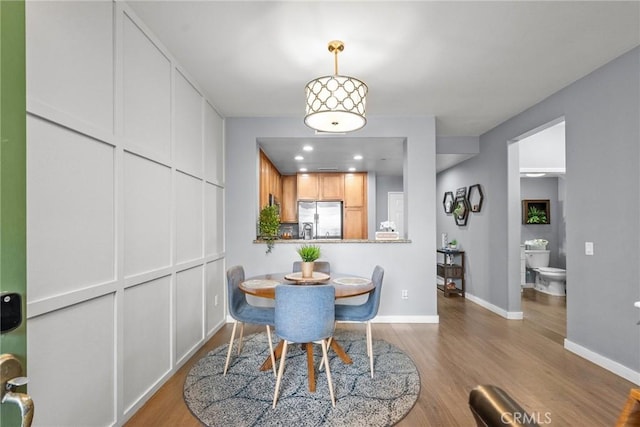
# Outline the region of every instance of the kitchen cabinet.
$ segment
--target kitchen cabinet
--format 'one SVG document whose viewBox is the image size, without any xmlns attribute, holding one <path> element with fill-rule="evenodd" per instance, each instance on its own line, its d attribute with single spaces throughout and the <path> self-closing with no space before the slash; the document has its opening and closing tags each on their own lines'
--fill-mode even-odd
<svg viewBox="0 0 640 427">
<path fill-rule="evenodd" d="M 268 205 L 269 200 L 268 196 L 269 196 L 270 183 L 269 178 L 269 162 L 268 160 L 262 151 L 260 151 L 259 160 L 259 174 L 260 178 L 259 189 L 259 203 L 260 209 Z"/>
<path fill-rule="evenodd" d="M 261 208 L 269 205 L 269 195 L 272 194 L 279 200 L 281 199 L 282 193 L 281 175 L 277 169 L 263 152 L 260 149 L 259 158 L 260 181 L 259 184 L 259 203 Z"/>
<path fill-rule="evenodd" d="M 281 209 L 281 223 L 294 223 L 298 222 L 297 217 L 297 177 L 294 175 L 286 175 L 281 177 L 282 188 Z"/>
<path fill-rule="evenodd" d="M 367 201 L 367 173 L 305 173 L 298 174 L 296 182 L 297 200 L 318 201 L 343 201 L 343 239 L 367 239 L 368 234 Z M 283 198 L 285 193 L 284 189 L 286 185 L 283 181 Z M 283 217 L 285 208 L 283 206 Z"/>
<path fill-rule="evenodd" d="M 297 174 L 297 200 L 318 200 L 318 174 L 305 173 L 303 174 Z"/>
<path fill-rule="evenodd" d="M 437 265 L 437 276 L 443 279 L 443 284 L 437 283 L 438 289 L 444 292 L 444 296 L 447 297 L 451 294 L 457 294 L 463 297 L 465 296 L 465 251 L 445 249 L 437 249 L 438 256 Z"/>
<path fill-rule="evenodd" d="M 318 186 L 319 195 L 318 200 L 323 201 L 338 201 L 343 200 L 344 194 L 344 174 L 340 173 L 323 173 L 318 175 L 319 179 Z"/>
<path fill-rule="evenodd" d="M 367 193 L 367 180 L 366 182 L 367 174 L 365 173 L 348 173 L 344 175 L 344 202 L 346 207 L 366 207 Z"/>
<path fill-rule="evenodd" d="M 343 230 L 345 239 L 367 239 L 368 235 L 367 228 L 368 221 L 367 214 L 367 173 L 349 173 L 344 175 L 344 217 Z"/>
<path fill-rule="evenodd" d="M 343 235 L 343 239 L 367 239 L 367 217 L 366 210 L 361 207 L 352 208 L 346 207 L 344 210 Z"/>
</svg>

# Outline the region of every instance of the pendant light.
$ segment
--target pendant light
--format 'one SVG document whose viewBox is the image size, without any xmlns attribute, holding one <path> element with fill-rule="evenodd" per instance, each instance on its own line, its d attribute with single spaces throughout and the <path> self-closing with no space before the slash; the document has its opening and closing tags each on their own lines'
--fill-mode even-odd
<svg viewBox="0 0 640 427">
<path fill-rule="evenodd" d="M 355 78 L 338 74 L 338 53 L 344 51 L 344 45 L 342 41 L 335 40 L 328 43 L 328 51 L 334 54 L 334 75 L 319 77 L 309 82 L 305 87 L 306 97 L 306 115 L 304 121 L 307 126 L 319 132 L 331 132 L 343 133 L 358 130 L 366 124 L 365 112 L 366 100 L 368 89 L 365 83 Z"/>
</svg>

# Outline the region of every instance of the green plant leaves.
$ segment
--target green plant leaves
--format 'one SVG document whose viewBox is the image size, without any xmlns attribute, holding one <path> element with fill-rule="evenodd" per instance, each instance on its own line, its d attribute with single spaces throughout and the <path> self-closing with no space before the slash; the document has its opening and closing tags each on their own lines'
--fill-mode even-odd
<svg viewBox="0 0 640 427">
<path fill-rule="evenodd" d="M 527 224 L 544 224 L 548 223 L 546 213 L 544 210 L 539 209 L 534 206 L 530 206 L 527 215 Z"/>
<path fill-rule="evenodd" d="M 307 262 L 312 262 L 318 259 L 321 254 L 320 247 L 316 245 L 302 245 L 296 249 L 297 253 L 301 256 L 302 261 Z"/>
</svg>

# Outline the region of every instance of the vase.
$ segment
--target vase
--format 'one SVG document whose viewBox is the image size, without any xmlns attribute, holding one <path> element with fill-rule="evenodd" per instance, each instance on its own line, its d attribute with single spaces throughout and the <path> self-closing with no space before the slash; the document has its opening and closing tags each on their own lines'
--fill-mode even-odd
<svg viewBox="0 0 640 427">
<path fill-rule="evenodd" d="M 310 278 L 313 276 L 313 272 L 314 262 L 303 262 L 301 263 L 301 267 L 302 277 L 305 278 Z"/>
</svg>

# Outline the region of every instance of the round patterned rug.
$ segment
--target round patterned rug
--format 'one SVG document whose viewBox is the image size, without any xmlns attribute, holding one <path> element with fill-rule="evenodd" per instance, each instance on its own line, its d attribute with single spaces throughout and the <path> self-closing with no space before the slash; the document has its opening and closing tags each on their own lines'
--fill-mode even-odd
<svg viewBox="0 0 640 427">
<path fill-rule="evenodd" d="M 332 408 L 325 371 L 317 372 L 322 352 L 319 344 L 314 344 L 314 354 L 316 366 L 316 393 L 311 393 L 308 389 L 306 355 L 297 344 L 289 346 L 277 407 L 272 409 L 275 378 L 272 371 L 260 371 L 259 367 L 268 356 L 267 333 L 253 334 L 245 338 L 241 355 L 237 355 L 237 339 L 234 345 L 230 366 L 226 376 L 222 376 L 228 345 L 223 345 L 211 351 L 194 365 L 186 378 L 184 388 L 184 399 L 193 414 L 206 426 L 322 426 L 391 426 L 403 418 L 415 404 L 420 390 L 420 378 L 415 364 L 403 351 L 383 340 L 373 340 L 374 363 L 374 379 L 370 376 L 364 327 L 361 332 L 336 330 L 335 336 L 354 362 L 350 365 L 345 364 L 333 351 L 329 351 L 330 365 L 337 405 Z"/>
</svg>

